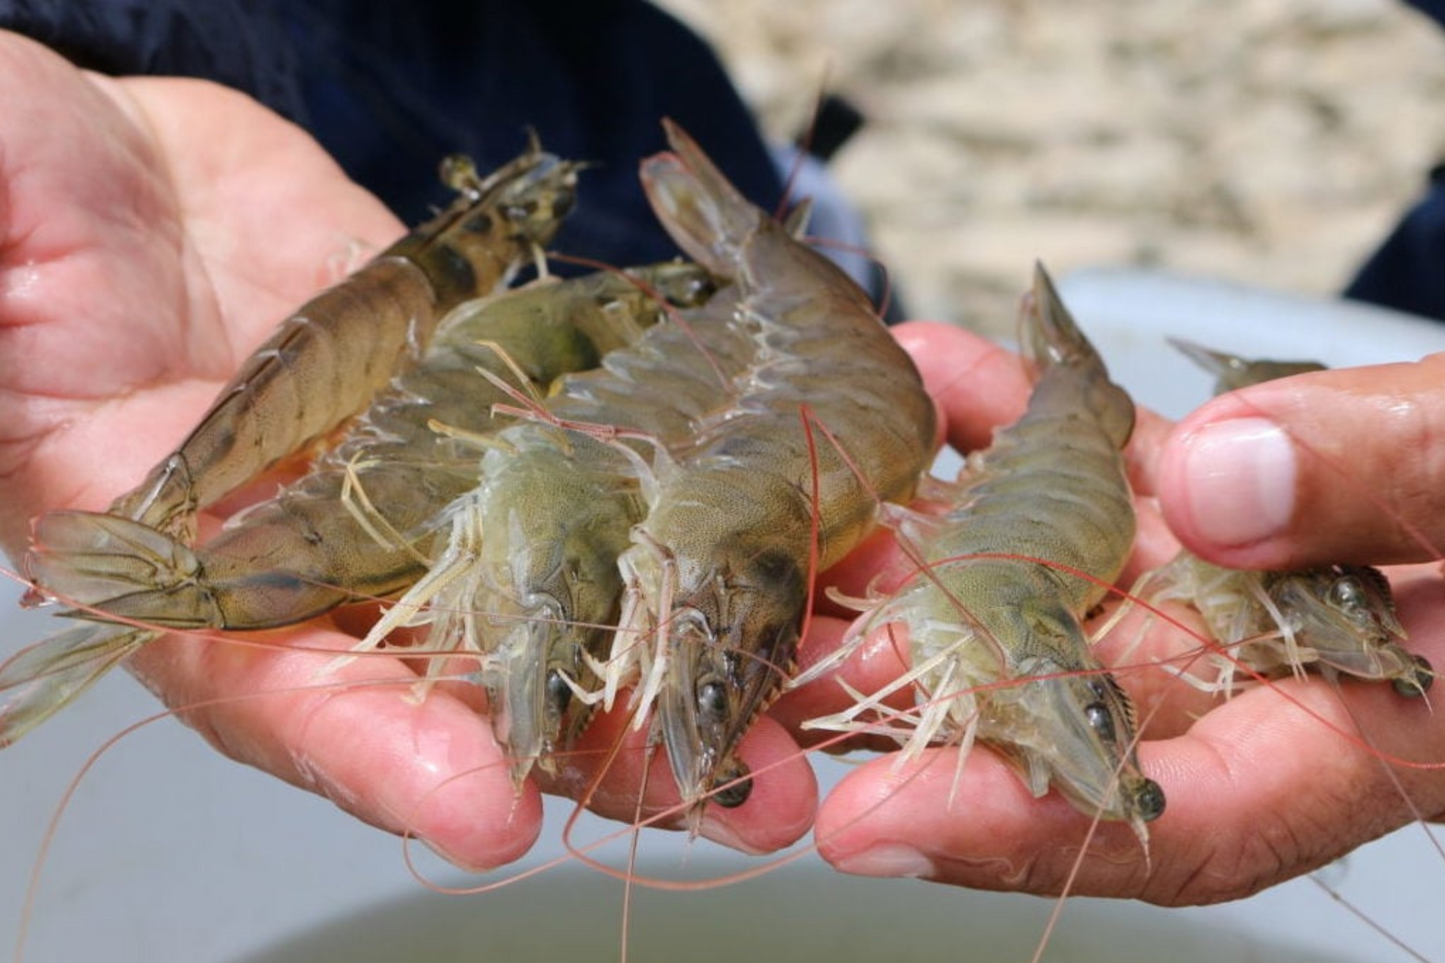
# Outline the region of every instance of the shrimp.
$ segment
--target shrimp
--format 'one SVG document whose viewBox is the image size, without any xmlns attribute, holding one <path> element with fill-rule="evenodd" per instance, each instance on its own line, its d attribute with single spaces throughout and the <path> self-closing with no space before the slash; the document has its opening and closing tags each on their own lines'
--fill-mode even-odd
<svg viewBox="0 0 1445 963">
<path fill-rule="evenodd" d="M 753 361 L 733 381 L 732 396 L 703 420 L 693 441 L 672 458 L 655 460 L 647 513 L 618 562 L 625 586 L 619 627 L 603 671 L 605 705 L 623 684 L 636 683 L 632 704 L 639 727 L 656 703 L 656 725 L 691 820 L 697 820 L 709 792 L 722 805 L 742 805 L 751 786 L 735 748 L 751 722 L 779 692 L 793 661 L 808 596 L 809 572 L 839 560 L 874 527 L 877 499 L 904 501 L 911 497 L 934 446 L 934 409 L 914 365 L 882 324 L 864 293 L 836 267 L 742 198 L 680 127 L 664 121 L 671 150 L 643 161 L 643 185 L 660 220 L 685 253 L 738 286 L 737 323 L 749 329 L 755 344 Z M 807 418 L 827 428 L 829 440 L 811 446 Z"/>
<path fill-rule="evenodd" d="M 1145 578 L 1152 601 L 1184 600 L 1200 613 L 1213 639 L 1228 650 L 1210 658 L 1219 671 L 1212 682 L 1184 676 L 1202 687 L 1227 693 L 1236 689 L 1240 671 L 1262 679 L 1301 673 L 1308 667 L 1369 680 L 1388 680 L 1402 696 L 1422 696 L 1435 677 L 1428 661 L 1403 649 L 1404 630 L 1396 616 L 1389 582 L 1378 569 L 1360 565 L 1329 565 L 1289 571 L 1250 571 L 1222 568 L 1185 551 Z M 1171 343 L 1217 377 L 1216 395 L 1276 378 L 1323 369 L 1323 365 L 1307 361 L 1251 361 L 1172 338 Z"/>
<path fill-rule="evenodd" d="M 633 344 L 610 352 L 599 369 L 569 374 L 556 382 L 543 410 L 483 440 L 479 483 L 449 506 L 450 539 L 429 572 L 382 619 L 357 648 L 372 649 L 395 625 L 431 625 L 425 651 L 481 653 L 478 680 L 488 687 L 496 736 L 507 748 L 518 786 L 536 762 L 552 772 L 554 751 L 570 744 L 589 716 L 587 696 L 596 681 L 591 665 L 616 616 L 621 585 L 616 562 L 642 512 L 640 454 L 613 434 L 642 438 L 662 451 L 689 441 L 723 389 L 715 372 L 739 370 L 751 354 L 751 342 L 732 320 L 736 297 L 727 289 L 647 331 Z M 605 438 L 586 433 L 586 427 L 606 425 Z M 689 380 L 705 387 L 679 390 Z"/>
<path fill-rule="evenodd" d="M 521 290 L 463 305 L 443 322 L 443 329 L 416 369 L 396 377 L 336 448 L 324 454 L 303 478 L 229 520 L 225 529 L 201 549 L 193 550 L 140 523 L 102 516 L 111 536 L 136 548 L 127 569 L 89 573 L 67 553 L 68 521 L 92 522 L 87 513 L 52 513 L 38 522 L 34 568 L 47 583 L 64 585 L 68 597 L 101 609 L 99 614 L 175 628 L 259 629 L 291 624 L 311 618 L 357 596 L 385 596 L 410 586 L 427 570 L 436 515 L 477 482 L 472 446 L 456 444 L 455 435 L 491 432 L 490 408 L 516 390 L 543 391 L 564 372 L 596 366 L 605 353 L 636 338 L 661 313 L 648 291 L 660 290 L 691 301 L 706 283 L 706 274 L 691 264 L 666 264 L 635 270 L 636 277 L 607 272 L 559 282 L 539 282 Z M 479 370 L 502 382 L 515 370 L 523 383 L 507 389 L 483 378 Z M 432 429 L 438 423 L 448 426 L 446 435 Z"/>
<path fill-rule="evenodd" d="M 443 314 L 469 297 L 501 287 L 550 239 L 573 204 L 577 166 L 544 153 L 534 142 L 525 153 L 483 180 L 464 158 L 443 163 L 443 178 L 461 194 L 450 208 L 397 242 L 346 281 L 312 299 L 292 316 L 254 353 L 181 445 L 106 513 L 55 512 L 36 522 L 35 547 L 26 561 L 36 585 L 28 599 L 32 604 L 45 593 L 68 596 L 83 604 L 126 606 L 109 593 L 126 585 L 178 590 L 180 601 L 195 609 L 194 561 L 187 546 L 194 541 L 196 513 L 281 458 L 304 447 L 362 409 L 399 369 L 410 367 L 423 352 Z M 111 623 L 68 630 L 26 650 L 0 668 L 0 691 L 16 690 L 0 709 L 0 745 L 7 744 L 58 710 L 156 634 Z M 168 601 L 142 592 L 141 608 L 154 623 L 165 625 L 215 624 L 224 617 L 170 611 Z M 269 623 L 251 616 L 252 627 Z"/>
<path fill-rule="evenodd" d="M 1102 361 L 1076 326 L 1041 265 L 1021 314 L 1025 342 L 1040 369 L 1026 412 L 1016 424 L 997 433 L 990 449 L 971 457 L 966 478 L 943 491 L 949 508 L 941 518 L 898 510 L 899 533 L 921 553 L 923 569 L 895 594 L 856 604 L 864 611 L 837 652 L 794 680 L 800 686 L 841 661 L 873 630 L 896 622 L 907 627 L 913 667 L 898 680 L 838 715 L 809 721 L 805 728 L 874 729 L 858 719 L 891 693 L 912 683 L 920 706 L 898 722 L 913 729 L 896 734 L 904 746 L 899 761 L 915 756 L 931 740 L 954 739 L 965 754 L 975 738 L 994 747 L 1020 772 L 1033 794 L 1044 795 L 1051 783 L 1080 810 L 1130 822 L 1142 841 L 1148 840 L 1143 823 L 1157 818 L 1165 808 L 1162 789 L 1138 770 L 1134 711 L 1126 694 L 1094 657 L 1081 624 L 1125 565 L 1135 535 L 1135 519 L 1121 451 L 1133 428 L 1134 408 L 1129 396 L 1109 379 Z"/>
<path fill-rule="evenodd" d="M 429 342 L 442 316 L 460 302 L 503 286 L 553 236 L 574 203 L 577 165 L 544 153 L 534 142 L 524 154 L 481 180 L 468 159 L 453 157 L 442 164 L 442 179 L 460 194 L 449 208 L 393 244 L 349 278 L 306 303 L 257 348 L 179 447 L 151 471 L 142 484 L 112 504 L 109 514 L 129 518 L 191 541 L 195 512 L 243 484 L 278 459 L 304 447 L 363 409 L 400 368 L 413 364 Z"/>
</svg>

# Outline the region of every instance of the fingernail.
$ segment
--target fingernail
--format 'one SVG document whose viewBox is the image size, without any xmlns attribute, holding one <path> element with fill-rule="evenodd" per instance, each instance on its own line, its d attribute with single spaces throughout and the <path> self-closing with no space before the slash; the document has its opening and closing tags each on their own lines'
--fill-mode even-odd
<svg viewBox="0 0 1445 963">
<path fill-rule="evenodd" d="M 1201 429 L 1186 439 L 1187 453 L 1184 465 L 1189 482 L 1188 502 L 1197 534 L 1222 548 L 1247 545 L 1275 536 L 1287 527 L 1294 508 L 1296 465 L 1293 445 L 1277 424 L 1262 418 L 1245 418 L 1221 422 Z"/>
<path fill-rule="evenodd" d="M 932 862 L 915 848 L 901 843 L 883 843 L 833 861 L 835 868 L 843 872 L 855 875 L 874 877 L 907 878 L 922 878 L 936 875 L 936 870 Z"/>
</svg>

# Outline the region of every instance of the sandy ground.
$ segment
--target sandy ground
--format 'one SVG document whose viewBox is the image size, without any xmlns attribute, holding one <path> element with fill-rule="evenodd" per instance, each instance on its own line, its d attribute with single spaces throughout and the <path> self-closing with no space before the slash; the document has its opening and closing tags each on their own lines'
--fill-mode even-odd
<svg viewBox="0 0 1445 963">
<path fill-rule="evenodd" d="M 1445 32 L 1402 3 L 1385 0 L 805 0 L 661 0 L 715 44 L 771 135 L 787 139 L 804 126 L 823 79 L 866 113 L 867 125 L 833 160 L 834 175 L 867 217 L 875 245 L 901 285 L 911 315 L 955 320 L 997 333 L 1012 330 L 1014 304 L 1037 257 L 1059 274 L 1085 265 L 1154 265 L 1304 293 L 1331 293 L 1340 288 L 1422 187 L 1427 170 L 1445 156 Z"/>
</svg>

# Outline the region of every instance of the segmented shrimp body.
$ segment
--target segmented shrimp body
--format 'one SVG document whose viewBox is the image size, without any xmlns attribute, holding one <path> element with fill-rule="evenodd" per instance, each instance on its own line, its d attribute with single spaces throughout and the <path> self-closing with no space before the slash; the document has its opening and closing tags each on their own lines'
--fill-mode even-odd
<svg viewBox="0 0 1445 963">
<path fill-rule="evenodd" d="M 564 372 L 596 366 L 605 353 L 638 337 L 661 313 L 640 284 L 689 291 L 707 276 L 697 267 L 669 264 L 637 270 L 637 280 L 606 272 L 565 281 L 543 280 L 522 289 L 462 304 L 448 319 L 417 367 L 397 377 L 356 422 L 340 444 L 322 456 L 302 478 L 229 520 L 225 530 L 196 550 L 136 521 L 84 513 L 53 513 L 39 522 L 33 569 L 45 583 L 63 585 L 69 598 L 101 607 L 104 614 L 178 628 L 258 629 L 300 622 L 357 596 L 385 596 L 410 586 L 428 569 L 439 515 L 451 501 L 477 485 L 476 437 L 493 434 L 505 423 L 492 420 L 491 406 L 511 401 L 510 391 L 540 395 Z M 111 569 L 100 570 L 85 553 L 90 549 L 90 526 L 99 524 L 130 552 Z M 79 546 L 67 540 L 71 518 L 87 527 Z"/>
<path fill-rule="evenodd" d="M 181 445 L 106 513 L 54 512 L 38 519 L 27 569 L 37 585 L 31 601 L 51 593 L 125 617 L 135 614 L 162 625 L 211 625 L 230 622 L 193 584 L 195 512 L 251 479 L 280 458 L 299 451 L 366 407 L 380 388 L 420 359 L 445 313 L 463 301 L 500 288 L 551 239 L 573 202 L 577 169 L 532 145 L 526 153 L 483 180 L 465 159 L 443 164 L 443 177 L 461 195 L 446 211 L 400 240 L 347 280 L 313 299 L 286 320 L 248 360 Z M 0 690 L 12 692 L 0 708 L 0 743 L 11 741 L 61 707 L 156 634 L 118 624 L 80 626 L 30 648 L 0 668 Z M 295 540 L 277 546 L 233 548 L 224 556 L 256 564 L 256 551 L 289 552 Z M 262 611 L 288 607 L 299 614 L 314 602 L 277 602 L 264 592 L 249 601 Z M 255 626 L 299 620 L 249 612 L 235 620 Z M 297 519 L 290 530 L 305 531 L 306 519 Z"/>
<path fill-rule="evenodd" d="M 1310 668 L 1376 681 L 1388 680 L 1401 695 L 1420 696 L 1432 685 L 1434 674 L 1427 660 L 1403 648 L 1405 633 L 1396 616 L 1389 582 L 1379 570 L 1363 565 L 1332 565 L 1282 571 L 1234 570 L 1215 565 L 1185 551 L 1147 577 L 1148 595 L 1154 601 L 1184 600 L 1199 612 L 1212 638 L 1224 648 L 1208 660 L 1217 671 L 1213 679 L 1197 680 L 1192 673 L 1186 677 L 1203 687 L 1228 693 L 1253 678 L 1272 678 L 1301 673 Z M 1172 338 L 1173 344 L 1216 377 L 1216 395 L 1277 378 L 1324 369 L 1322 364 L 1306 361 L 1249 360 Z"/>
<path fill-rule="evenodd" d="M 874 728 L 866 719 L 887 695 L 912 683 L 918 707 L 886 724 L 905 746 L 905 758 L 935 740 L 957 741 L 965 752 L 975 738 L 988 743 L 1016 766 L 1035 795 L 1052 785 L 1084 811 L 1133 823 L 1138 832 L 1164 809 L 1159 786 L 1141 774 L 1135 757 L 1135 716 L 1127 696 L 1093 656 L 1081 620 L 1102 601 L 1131 551 L 1135 521 L 1121 450 L 1132 430 L 1134 409 L 1126 393 L 1108 379 L 1104 364 L 1076 326 L 1040 267 L 1023 313 L 1024 339 L 1040 369 L 1026 412 L 1017 423 L 997 433 L 990 448 L 971 457 L 962 481 L 943 492 L 949 509 L 941 517 L 898 512 L 900 539 L 917 550 L 921 570 L 893 596 L 875 599 L 856 623 L 842 649 L 797 680 L 804 683 L 848 655 L 870 631 L 892 624 L 906 627 L 912 667 L 900 680 L 838 716 L 811 721 L 809 727 Z"/>
<path fill-rule="evenodd" d="M 736 322 L 749 332 L 754 345 L 751 361 L 734 379 L 728 402 L 704 418 L 692 443 L 654 466 L 647 513 L 619 562 L 625 586 L 621 622 L 604 675 L 609 699 L 620 685 L 635 682 L 638 718 L 656 703 L 657 725 L 684 800 L 696 804 L 718 786 L 733 783 L 715 798 L 724 805 L 739 805 L 747 796 L 746 768 L 735 758 L 737 744 L 753 719 L 779 691 L 793 661 L 812 572 L 838 560 L 873 527 L 879 500 L 909 500 L 932 452 L 934 409 L 910 360 L 883 325 L 863 292 L 835 266 L 743 199 L 684 132 L 666 124 L 672 151 L 643 161 L 643 183 L 662 223 L 688 255 L 737 286 Z"/>
<path fill-rule="evenodd" d="M 257 348 L 175 452 L 158 464 L 137 488 L 115 501 L 109 512 L 188 539 L 193 538 L 194 512 L 243 484 L 278 459 L 299 450 L 365 408 L 394 375 L 419 359 L 444 314 L 461 302 L 499 289 L 551 239 L 575 201 L 576 166 L 545 153 L 536 146 L 482 180 L 467 159 L 453 158 L 443 165 L 443 179 L 460 194 L 450 207 L 392 245 L 350 277 L 306 303 Z"/>
</svg>

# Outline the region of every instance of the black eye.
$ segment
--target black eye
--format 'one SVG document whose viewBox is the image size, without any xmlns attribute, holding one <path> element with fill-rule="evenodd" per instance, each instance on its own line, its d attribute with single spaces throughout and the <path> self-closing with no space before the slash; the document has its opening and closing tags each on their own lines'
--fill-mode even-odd
<svg viewBox="0 0 1445 963">
<path fill-rule="evenodd" d="M 697 711 L 702 718 L 713 723 L 718 723 L 726 719 L 728 708 L 728 699 L 725 686 L 720 682 L 713 681 L 701 685 L 697 692 Z"/>
<path fill-rule="evenodd" d="M 1165 796 L 1162 789 L 1156 781 L 1145 778 L 1134 792 L 1133 804 L 1140 818 L 1146 822 L 1156 819 L 1164 812 L 1166 803 Z"/>
<path fill-rule="evenodd" d="M 714 780 L 715 791 L 711 799 L 723 808 L 735 808 L 743 804 L 750 795 L 753 784 L 746 767 L 736 763 L 725 768 Z"/>
<path fill-rule="evenodd" d="M 1102 741 L 1109 743 L 1115 742 L 1117 738 L 1113 718 L 1106 705 L 1096 702 L 1085 707 L 1084 711 L 1086 720 Z"/>
<path fill-rule="evenodd" d="M 1329 592 L 1329 599 L 1332 604 L 1341 609 L 1352 609 L 1362 607 L 1365 603 L 1365 591 L 1359 582 L 1352 578 L 1346 577 L 1336 580 L 1331 586 Z"/>
<path fill-rule="evenodd" d="M 546 684 L 546 698 L 554 713 L 559 716 L 565 713 L 570 703 L 572 691 L 565 676 L 559 670 L 553 670 L 548 673 Z"/>
<path fill-rule="evenodd" d="M 1434 673 L 1429 661 L 1422 656 L 1413 655 L 1414 671 L 1404 676 L 1396 678 L 1392 681 L 1393 688 L 1401 695 L 1408 697 L 1422 697 L 1431 686 L 1434 678 Z"/>
</svg>

